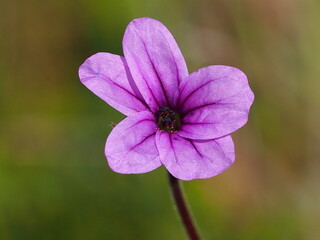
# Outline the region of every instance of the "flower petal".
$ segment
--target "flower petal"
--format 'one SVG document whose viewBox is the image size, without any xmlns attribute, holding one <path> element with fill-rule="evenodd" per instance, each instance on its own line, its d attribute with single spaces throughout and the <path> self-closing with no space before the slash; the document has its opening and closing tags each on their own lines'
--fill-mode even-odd
<svg viewBox="0 0 320 240">
<path fill-rule="evenodd" d="M 156 137 L 156 142 L 160 157 L 160 159 L 170 173 L 177 178 L 184 180 L 189 180 L 207 178 L 213 177 L 227 169 L 234 161 L 235 156 L 234 153 L 234 145 L 231 136 L 227 136 L 222 138 L 210 140 L 191 140 L 180 137 L 176 134 L 172 134 L 158 131 Z"/>
<path fill-rule="evenodd" d="M 79 68 L 79 76 L 82 83 L 95 94 L 114 108 L 126 115 L 129 115 L 136 112 L 148 110 L 148 108 L 142 99 L 142 97 L 139 97 L 139 93 L 133 81 L 127 66 L 126 60 L 120 56 L 107 53 L 97 53 L 86 60 Z"/>
<path fill-rule="evenodd" d="M 132 21 L 128 26 L 125 32 L 123 40 L 123 46 L 124 54 L 133 77 L 139 89 L 148 105 L 155 111 L 161 107 L 167 106 L 172 107 L 173 99 L 175 93 L 178 88 L 180 82 L 186 78 L 188 73 L 185 61 L 176 42 L 171 34 L 165 26 L 159 21 L 149 18 L 140 18 Z"/>
<path fill-rule="evenodd" d="M 115 172 L 128 174 L 135 173 L 143 173 L 154 170 L 161 165 L 157 148 L 155 142 L 155 137 L 157 129 L 155 122 L 154 115 L 150 112 L 145 111 L 143 112 L 136 113 L 126 118 L 115 127 L 110 134 L 107 140 L 105 148 L 105 152 L 110 168 Z"/>
<path fill-rule="evenodd" d="M 209 66 L 192 73 L 187 80 L 180 85 L 180 96 L 177 100 L 183 120 L 181 129 L 178 133 L 179 136 L 194 139 L 211 139 L 221 137 L 229 134 L 240 128 L 247 122 L 249 109 L 253 102 L 254 96 L 248 84 L 247 78 L 245 74 L 236 68 L 225 66 Z"/>
</svg>

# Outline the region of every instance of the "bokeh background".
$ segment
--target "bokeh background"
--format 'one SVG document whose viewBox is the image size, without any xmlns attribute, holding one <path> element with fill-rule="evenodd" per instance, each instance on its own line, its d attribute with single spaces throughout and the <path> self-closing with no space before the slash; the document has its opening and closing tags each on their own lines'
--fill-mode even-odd
<svg viewBox="0 0 320 240">
<path fill-rule="evenodd" d="M 90 1 L 80 0 L 0 0 L 0 240 L 46 239 L 91 240 L 109 239 L 158 240 L 166 239 L 183 240 L 185 236 L 170 197 L 165 168 L 141 175 L 122 175 L 114 173 L 108 168 L 104 155 L 105 140 L 111 130 L 110 122 L 118 122 L 124 117 L 106 104 L 81 85 L 77 75 L 78 68 L 83 61 L 94 53 L 104 51 L 122 55 L 121 41 L 126 26 L 133 18 L 148 16 L 162 21 L 174 35 L 186 59 L 190 72 L 207 65 L 220 64 L 235 66 L 243 70 L 248 76 L 250 84 L 256 96 L 248 124 L 233 135 L 236 146 L 236 162 L 232 167 L 220 175 L 210 179 L 190 181 L 183 183 L 189 202 L 204 238 L 224 240 L 266 240 L 275 239 L 318 240 L 320 236 L 320 171 L 319 153 L 320 127 L 320 30 L 320 2 L 316 0 L 152 0 L 94 0 Z"/>
</svg>

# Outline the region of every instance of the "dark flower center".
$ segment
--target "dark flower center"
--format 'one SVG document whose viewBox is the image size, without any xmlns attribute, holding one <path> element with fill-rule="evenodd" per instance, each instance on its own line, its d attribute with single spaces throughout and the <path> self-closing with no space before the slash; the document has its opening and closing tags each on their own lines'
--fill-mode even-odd
<svg viewBox="0 0 320 240">
<path fill-rule="evenodd" d="M 181 125 L 180 117 L 178 113 L 175 112 L 168 107 L 161 107 L 157 112 L 157 123 L 160 130 L 168 132 L 175 132 L 179 130 Z"/>
</svg>

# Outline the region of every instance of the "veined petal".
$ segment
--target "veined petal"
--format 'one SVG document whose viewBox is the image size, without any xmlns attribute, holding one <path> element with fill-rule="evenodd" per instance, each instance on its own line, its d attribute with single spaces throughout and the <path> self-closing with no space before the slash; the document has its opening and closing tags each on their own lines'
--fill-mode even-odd
<svg viewBox="0 0 320 240">
<path fill-rule="evenodd" d="M 148 110 L 148 108 L 142 99 L 142 97 L 139 97 L 139 93 L 133 81 L 125 60 L 124 57 L 107 53 L 97 53 L 86 60 L 79 68 L 79 76 L 82 83 L 95 94 L 114 108 L 127 116 L 136 112 Z"/>
<path fill-rule="evenodd" d="M 186 81 L 181 84 L 180 89 L 180 95 L 177 100 L 183 120 L 181 129 L 178 133 L 179 136 L 194 139 L 209 139 L 218 138 L 229 134 L 240 128 L 247 122 L 249 110 L 253 102 L 254 96 L 249 86 L 246 75 L 237 68 L 216 65 L 218 66 L 210 66 L 199 70 L 191 74 Z"/>
<path fill-rule="evenodd" d="M 172 108 L 174 95 L 181 81 L 187 77 L 188 73 L 185 61 L 176 42 L 171 34 L 163 24 L 156 20 L 149 18 L 140 18 L 132 21 L 128 26 L 125 32 L 123 40 L 123 46 L 124 54 L 133 77 L 146 102 L 151 108 L 154 111 L 161 107 L 167 106 Z"/>
<path fill-rule="evenodd" d="M 156 146 L 155 139 L 157 128 L 153 114 L 150 112 L 145 111 L 143 112 L 136 113 L 126 118 L 115 127 L 110 134 L 107 140 L 105 148 L 105 152 L 110 168 L 115 172 L 128 174 L 137 173 L 143 173 L 151 171 L 159 167 L 161 164 Z"/>
<path fill-rule="evenodd" d="M 158 131 L 156 137 L 156 142 L 160 157 L 160 159 L 170 173 L 177 178 L 184 180 L 189 180 L 207 178 L 212 177 L 224 171 L 233 163 L 235 158 L 234 151 L 234 145 L 231 136 L 227 136 L 222 138 L 210 140 L 194 140 L 182 138 L 176 134 L 172 134 Z"/>
</svg>

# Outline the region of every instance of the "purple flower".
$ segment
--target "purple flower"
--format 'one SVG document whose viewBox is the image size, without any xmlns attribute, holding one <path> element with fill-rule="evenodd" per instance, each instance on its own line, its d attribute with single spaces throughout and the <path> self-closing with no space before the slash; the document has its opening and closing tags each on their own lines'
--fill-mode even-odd
<svg viewBox="0 0 320 240">
<path fill-rule="evenodd" d="M 184 180 L 213 177 L 226 169 L 235 161 L 234 145 L 230 134 L 241 127 L 247 122 L 249 109 L 253 101 L 254 96 L 250 88 L 245 74 L 236 68 L 218 65 L 205 67 L 189 75 L 185 61 L 175 40 L 166 27 L 159 21 L 148 18 L 140 18 L 134 20 L 128 25 L 123 38 L 123 45 L 124 57 L 107 53 L 97 53 L 86 60 L 79 69 L 79 75 L 83 84 L 95 94 L 127 117 L 112 130 L 106 142 L 105 152 L 109 165 L 115 172 L 128 174 L 149 172 L 164 165 L 171 174 L 177 178 Z"/>
</svg>

